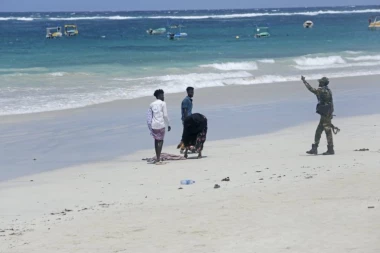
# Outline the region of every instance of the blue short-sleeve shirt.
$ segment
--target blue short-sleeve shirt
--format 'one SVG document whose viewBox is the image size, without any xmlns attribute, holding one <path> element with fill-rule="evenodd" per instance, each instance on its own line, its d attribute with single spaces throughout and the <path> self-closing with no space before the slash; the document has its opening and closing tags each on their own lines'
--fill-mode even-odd
<svg viewBox="0 0 380 253">
<path fill-rule="evenodd" d="M 181 108 L 181 113 L 182 117 L 180 118 L 183 120 L 188 116 L 192 115 L 192 111 L 193 105 L 192 99 L 188 96 L 182 101 Z M 186 116 L 185 114 L 185 108 L 187 112 Z"/>
</svg>

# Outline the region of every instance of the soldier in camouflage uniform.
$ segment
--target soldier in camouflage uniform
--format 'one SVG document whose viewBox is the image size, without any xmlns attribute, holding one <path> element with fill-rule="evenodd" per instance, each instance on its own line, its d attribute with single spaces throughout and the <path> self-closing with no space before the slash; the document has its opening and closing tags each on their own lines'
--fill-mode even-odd
<svg viewBox="0 0 380 253">
<path fill-rule="evenodd" d="M 331 122 L 333 117 L 334 107 L 333 102 L 332 93 L 328 86 L 329 82 L 328 78 L 324 77 L 318 80 L 319 82 L 319 88 L 317 89 L 313 88 L 305 79 L 302 75 L 301 79 L 305 85 L 308 90 L 316 95 L 318 99 L 318 104 L 316 110 L 317 113 L 321 115 L 319 123 L 315 133 L 315 141 L 312 145 L 312 149 L 305 153 L 317 155 L 318 153 L 317 149 L 319 144 L 322 132 L 325 131 L 327 139 L 328 147 L 327 145 L 328 150 L 322 155 L 334 155 L 332 130 L 333 126 Z"/>
</svg>

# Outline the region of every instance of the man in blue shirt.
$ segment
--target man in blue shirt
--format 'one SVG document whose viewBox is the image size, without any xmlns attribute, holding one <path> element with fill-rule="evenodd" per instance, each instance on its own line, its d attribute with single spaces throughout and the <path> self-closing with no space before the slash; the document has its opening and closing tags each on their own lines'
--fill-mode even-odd
<svg viewBox="0 0 380 253">
<path fill-rule="evenodd" d="M 185 118 L 191 115 L 192 115 L 193 104 L 193 100 L 192 99 L 194 95 L 194 88 L 192 87 L 187 87 L 186 92 L 187 90 L 187 95 L 183 100 L 181 104 L 181 119 L 183 124 Z M 180 143 L 177 147 L 177 148 L 181 148 L 181 153 L 183 152 L 185 148 L 183 144 L 182 139 Z"/>
<path fill-rule="evenodd" d="M 193 101 L 192 99 L 194 95 L 194 88 L 192 87 L 187 87 L 186 92 L 187 90 L 187 97 L 184 98 L 181 104 L 181 111 L 182 117 L 181 116 L 182 123 L 186 117 L 192 115 Z"/>
</svg>

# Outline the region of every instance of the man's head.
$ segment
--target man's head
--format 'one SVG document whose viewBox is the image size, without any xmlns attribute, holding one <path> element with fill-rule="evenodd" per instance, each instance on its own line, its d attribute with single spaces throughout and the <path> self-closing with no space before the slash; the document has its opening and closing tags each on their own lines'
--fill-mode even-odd
<svg viewBox="0 0 380 253">
<path fill-rule="evenodd" d="M 161 89 L 159 89 L 155 91 L 154 94 L 154 95 L 156 98 L 161 100 L 164 101 L 164 91 Z"/>
<path fill-rule="evenodd" d="M 322 77 L 322 78 L 318 80 L 319 84 L 319 87 L 323 87 L 328 85 L 329 83 L 329 79 L 326 77 Z"/>
<path fill-rule="evenodd" d="M 194 95 L 194 88 L 192 87 L 187 87 L 187 88 L 186 90 L 188 95 L 191 99 Z"/>
</svg>

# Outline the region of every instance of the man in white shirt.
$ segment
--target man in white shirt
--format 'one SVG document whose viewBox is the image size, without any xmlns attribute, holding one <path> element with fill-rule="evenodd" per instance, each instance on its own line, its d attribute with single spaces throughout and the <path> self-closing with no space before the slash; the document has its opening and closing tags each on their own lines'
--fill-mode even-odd
<svg viewBox="0 0 380 253">
<path fill-rule="evenodd" d="M 147 116 L 147 123 L 151 134 L 155 140 L 156 161 L 156 165 L 162 164 L 160 157 L 162 149 L 165 133 L 165 126 L 168 125 L 168 131 L 172 130 L 171 129 L 167 111 L 166 103 L 164 101 L 164 91 L 161 89 L 154 91 L 154 95 L 157 100 L 150 104 Z"/>
</svg>

